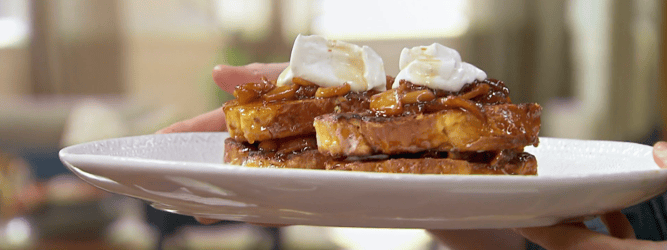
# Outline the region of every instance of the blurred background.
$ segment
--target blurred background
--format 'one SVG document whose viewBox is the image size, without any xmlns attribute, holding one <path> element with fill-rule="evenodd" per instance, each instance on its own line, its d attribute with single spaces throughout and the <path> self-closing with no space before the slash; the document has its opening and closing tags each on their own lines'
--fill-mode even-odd
<svg viewBox="0 0 667 250">
<path fill-rule="evenodd" d="M 57 151 L 64 146 L 100 139 L 151 133 L 169 124 L 218 107 L 232 96 L 217 89 L 209 74 L 215 64 L 241 65 L 253 62 L 288 62 L 293 39 L 299 34 L 317 34 L 371 47 L 383 57 L 387 73 L 394 76 L 398 71 L 398 57 L 402 48 L 438 42 L 458 50 L 464 60 L 486 71 L 489 77 L 503 80 L 510 87 L 513 102 L 538 102 L 544 107 L 541 136 L 629 141 L 650 144 L 664 138 L 667 113 L 667 86 L 662 62 L 667 54 L 665 15 L 666 5 L 660 0 L 524 0 L 378 1 L 326 0 L 310 1 L 288 0 L 165 0 L 161 1 L 121 0 L 92 1 L 78 0 L 1 0 L 0 5 L 0 189 L 0 248 L 139 249 L 171 248 L 176 249 L 219 248 L 243 249 L 365 249 L 369 246 L 387 246 L 380 249 L 438 249 L 422 231 L 405 230 L 382 232 L 376 230 L 294 227 L 278 230 L 228 223 L 206 227 L 159 215 L 140 201 L 115 196 L 91 187 L 72 177 L 58 160 Z M 154 220 L 176 221 L 167 229 Z M 386 237 L 389 232 L 400 236 Z"/>
</svg>

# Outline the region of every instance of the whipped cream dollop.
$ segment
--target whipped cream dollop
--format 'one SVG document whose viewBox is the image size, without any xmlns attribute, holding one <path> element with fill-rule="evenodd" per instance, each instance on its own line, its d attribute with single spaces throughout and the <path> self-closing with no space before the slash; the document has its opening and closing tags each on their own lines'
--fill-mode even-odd
<svg viewBox="0 0 667 250">
<path fill-rule="evenodd" d="M 439 89 L 449 91 L 459 91 L 466 83 L 470 83 L 476 80 L 483 80 L 487 77 L 486 73 L 473 65 L 468 63 L 462 62 L 460 54 L 455 50 L 434 42 L 431 46 L 418 46 L 410 49 L 404 48 L 401 53 L 399 61 L 400 71 L 396 77 L 394 82 L 392 88 L 398 87 L 400 80 L 405 80 L 417 85 L 422 85 L 434 89 Z"/>
<path fill-rule="evenodd" d="M 295 40 L 291 54 L 290 64 L 280 75 L 277 80 L 277 86 L 293 84 L 292 78 L 298 77 L 316 84 L 322 87 L 334 87 L 348 83 L 353 91 L 359 92 L 373 89 L 381 91 L 386 90 L 386 75 L 382 58 L 368 46 L 362 46 L 335 40 L 328 40 L 324 37 L 315 35 L 307 36 L 299 35 Z"/>
</svg>

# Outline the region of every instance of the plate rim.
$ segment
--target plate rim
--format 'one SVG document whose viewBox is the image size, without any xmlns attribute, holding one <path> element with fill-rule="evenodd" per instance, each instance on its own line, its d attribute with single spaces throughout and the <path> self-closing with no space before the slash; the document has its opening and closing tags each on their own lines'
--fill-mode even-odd
<svg viewBox="0 0 667 250">
<path fill-rule="evenodd" d="M 90 152 L 70 152 L 78 147 L 85 147 L 105 140 L 100 140 L 71 146 L 61 149 L 59 155 L 69 170 L 92 185 L 107 191 L 140 199 L 153 203 L 167 205 L 165 211 L 189 215 L 195 215 L 202 213 L 195 210 L 189 211 L 187 207 L 182 208 L 176 203 L 170 205 L 161 198 L 149 198 L 143 194 L 131 191 L 125 186 L 96 185 L 97 180 L 87 179 L 88 174 L 99 177 L 107 178 L 109 171 L 129 171 L 114 177 L 135 173 L 159 173 L 165 175 L 172 174 L 197 177 L 212 173 L 214 179 L 219 179 L 242 175 L 245 181 L 251 181 L 255 178 L 274 178 L 281 183 L 292 180 L 322 182 L 317 185 L 328 185 L 328 183 L 351 184 L 351 188 L 364 187 L 375 188 L 396 184 L 413 183 L 408 185 L 411 190 L 415 190 L 452 187 L 465 189 L 471 187 L 475 193 L 495 192 L 498 187 L 501 193 L 522 193 L 525 187 L 530 188 L 526 191 L 542 193 L 548 196 L 565 191 L 580 191 L 589 187 L 599 187 L 619 181 L 625 186 L 647 181 L 650 185 L 667 179 L 667 169 L 660 169 L 652 160 L 654 169 L 619 171 L 608 173 L 586 173 L 575 175 L 520 176 L 494 175 L 451 175 L 382 173 L 347 171 L 329 171 L 301 169 L 252 168 L 222 163 L 222 157 L 220 163 L 188 161 L 173 161 L 146 158 L 95 154 Z M 337 226 L 368 227 L 376 227 L 380 225 L 398 226 L 408 228 L 423 228 L 427 227 L 457 229 L 468 228 L 459 224 L 470 218 L 455 218 L 450 221 L 446 220 L 438 222 L 443 224 L 415 221 L 391 221 L 391 218 L 378 218 L 359 222 L 346 222 L 347 224 Z M 473 222 L 470 228 L 483 228 L 474 225 L 506 225 L 514 223 L 525 225 L 544 226 L 558 223 L 558 215 L 546 215 L 541 217 L 495 221 L 491 218 Z M 636 143 L 593 140 L 584 140 L 541 137 L 558 142 L 576 141 L 633 144 L 632 147 L 639 147 L 639 153 L 632 151 L 632 157 L 644 157 L 651 154 L 652 147 Z M 651 195 L 646 194 L 637 197 L 635 204 L 654 198 L 653 192 L 663 192 L 667 187 L 667 183 L 652 188 Z M 312 219 L 305 225 L 327 226 L 325 220 Z M 257 215 L 251 212 L 247 218 L 240 221 L 252 222 Z M 107 140 L 133 140 L 129 136 Z M 153 135 L 131 136 L 135 139 L 141 137 L 163 136 Z M 225 133 L 214 132 L 219 136 L 229 136 Z M 494 228 L 507 228 L 507 226 L 494 226 Z M 596 182 L 590 182 L 591 178 L 595 178 Z M 280 217 L 271 219 L 280 221 Z M 628 172 L 632 177 L 628 179 Z M 80 172 L 87 174 L 82 176 Z"/>
<path fill-rule="evenodd" d="M 195 164 L 202 167 L 198 172 L 215 173 L 224 173 L 233 175 L 242 174 L 271 175 L 292 178 L 307 176 L 312 177 L 352 177 L 370 180 L 376 179 L 408 181 L 412 180 L 421 181 L 459 181 L 463 179 L 468 180 L 472 179 L 493 182 L 497 181 L 504 182 L 508 180 L 517 181 L 521 183 L 529 183 L 547 180 L 560 180 L 564 181 L 586 179 L 586 177 L 609 177 L 602 180 L 612 179 L 616 180 L 621 179 L 629 173 L 645 176 L 654 177 L 655 174 L 667 176 L 667 169 L 661 169 L 653 162 L 654 169 L 623 171 L 618 171 L 610 173 L 588 173 L 568 175 L 540 175 L 532 176 L 510 175 L 467 175 L 445 174 L 406 174 L 351 171 L 325 171 L 313 169 L 265 168 L 252 168 L 224 163 L 215 163 L 150 159 L 135 157 L 104 155 L 85 153 L 73 153 L 77 148 L 84 147 L 107 141 L 147 138 L 158 136 L 169 136 L 169 134 L 152 134 L 114 138 L 83 143 L 65 147 L 59 151 L 59 158 L 66 162 L 81 164 L 92 163 L 96 166 L 114 165 L 118 169 L 118 162 L 123 162 L 123 170 L 133 172 L 152 172 L 149 170 L 157 170 L 173 172 L 188 172 L 192 168 L 183 168 L 183 166 Z M 606 143 L 623 144 L 644 150 L 646 155 L 651 155 L 652 146 L 645 145 L 637 143 L 620 141 L 571 139 L 567 138 L 540 137 L 541 143 L 543 139 L 560 143 L 572 142 L 577 143 Z M 184 136 L 188 134 L 212 134 L 228 136 L 228 132 L 187 132 L 185 133 L 177 133 Z M 127 165 L 147 165 L 149 168 L 139 168 L 127 167 Z M 161 167 L 150 167 L 150 165 L 158 165 Z"/>
</svg>

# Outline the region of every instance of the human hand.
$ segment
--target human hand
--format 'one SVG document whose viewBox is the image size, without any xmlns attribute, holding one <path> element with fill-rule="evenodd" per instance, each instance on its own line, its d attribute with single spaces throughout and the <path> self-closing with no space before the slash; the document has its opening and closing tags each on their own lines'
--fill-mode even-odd
<svg viewBox="0 0 667 250">
<path fill-rule="evenodd" d="M 215 83 L 223 90 L 232 93 L 235 87 L 241 84 L 251 82 L 258 82 L 264 76 L 270 79 L 275 79 L 287 67 L 288 63 L 274 63 L 268 64 L 254 63 L 243 66 L 238 66 L 218 65 L 214 67 L 212 74 Z M 159 133 L 192 132 L 205 132 L 226 131 L 226 123 L 224 113 L 220 107 L 212 111 L 184 121 L 178 122 L 156 132 Z"/>
<path fill-rule="evenodd" d="M 278 77 L 281 72 L 287 67 L 288 63 L 279 63 L 265 64 L 255 63 L 243 66 L 235 66 L 219 65 L 214 68 L 212 74 L 215 83 L 223 90 L 232 93 L 235 87 L 241 84 L 251 82 L 258 82 L 264 76 L 270 79 L 274 79 Z M 220 107 L 214 110 L 187 120 L 178 122 L 156 132 L 160 134 L 166 133 L 185 132 L 207 132 L 226 131 L 226 122 L 224 113 Z M 194 217 L 198 222 L 204 224 L 213 224 L 220 220 Z"/>
<path fill-rule="evenodd" d="M 428 230 L 434 237 L 452 249 L 521 249 L 525 243 L 525 238 L 547 249 L 667 249 L 667 242 L 659 242 L 636 240 L 634 230 L 623 213 L 616 211 L 601 215 L 602 222 L 608 227 L 609 235 L 603 234 L 589 230 L 583 223 L 568 223 L 545 227 L 521 228 L 510 230 Z M 660 142 L 654 145 L 653 152 L 654 160 L 660 168 L 667 168 L 667 142 Z"/>
<path fill-rule="evenodd" d="M 589 230 L 583 223 L 569 223 L 546 227 L 527 228 L 515 229 L 515 231 L 524 237 L 547 249 L 654 249 L 663 249 L 667 248 L 667 242 L 660 242 L 637 240 L 635 236 L 634 230 L 624 214 L 620 212 L 611 212 L 601 216 L 602 221 L 608 227 L 609 235 L 603 234 Z M 653 156 L 655 161 L 660 168 L 667 168 L 667 142 L 659 142 L 654 145 L 653 152 Z"/>
</svg>

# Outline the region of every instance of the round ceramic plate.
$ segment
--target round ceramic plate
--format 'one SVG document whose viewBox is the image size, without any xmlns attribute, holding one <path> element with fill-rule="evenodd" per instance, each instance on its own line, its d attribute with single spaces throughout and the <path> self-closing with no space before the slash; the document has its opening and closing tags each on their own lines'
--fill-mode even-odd
<svg viewBox="0 0 667 250">
<path fill-rule="evenodd" d="M 621 209 L 649 199 L 667 190 L 667 170 L 661 170 L 653 161 L 651 147 L 632 143 L 542 138 L 539 146 L 525 148 L 538 158 L 538 176 L 503 176 L 423 175 L 292 169 L 252 168 L 223 164 L 224 141 L 229 135 L 225 133 L 178 133 L 119 138 L 76 145 L 60 150 L 60 158 L 71 171 L 84 180 L 104 190 L 149 201 L 156 208 L 176 213 L 226 220 L 267 223 L 330 226 L 396 228 L 458 229 L 483 228 L 508 228 L 552 225 L 563 221 L 578 220 L 607 211 Z"/>
</svg>

